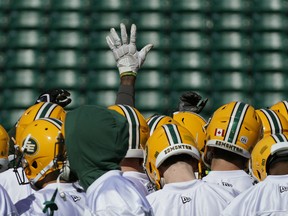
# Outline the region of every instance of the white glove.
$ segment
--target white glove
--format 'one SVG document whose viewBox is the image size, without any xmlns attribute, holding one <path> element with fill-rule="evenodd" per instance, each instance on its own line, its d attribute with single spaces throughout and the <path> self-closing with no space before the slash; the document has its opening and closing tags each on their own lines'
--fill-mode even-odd
<svg viewBox="0 0 288 216">
<path fill-rule="evenodd" d="M 136 46 L 136 25 L 132 23 L 130 37 L 130 42 L 128 45 L 128 38 L 126 29 L 125 25 L 122 23 L 120 24 L 121 34 L 121 40 L 119 37 L 117 33 L 114 28 L 110 28 L 110 33 L 106 38 L 107 43 L 112 51 L 114 56 L 117 63 L 117 66 L 121 77 L 124 75 L 132 75 L 136 76 L 137 74 L 138 69 L 141 67 L 145 60 L 146 56 L 149 51 L 153 46 L 152 44 L 149 44 L 144 47 L 139 51 L 137 51 Z"/>
</svg>

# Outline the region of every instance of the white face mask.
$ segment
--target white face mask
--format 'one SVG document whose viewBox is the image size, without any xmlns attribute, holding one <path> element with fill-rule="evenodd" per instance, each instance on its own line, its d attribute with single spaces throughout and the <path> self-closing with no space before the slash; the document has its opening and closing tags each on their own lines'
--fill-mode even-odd
<svg viewBox="0 0 288 216">
<path fill-rule="evenodd" d="M 6 171 L 8 168 L 9 161 L 8 158 L 0 158 L 0 173 Z"/>
</svg>

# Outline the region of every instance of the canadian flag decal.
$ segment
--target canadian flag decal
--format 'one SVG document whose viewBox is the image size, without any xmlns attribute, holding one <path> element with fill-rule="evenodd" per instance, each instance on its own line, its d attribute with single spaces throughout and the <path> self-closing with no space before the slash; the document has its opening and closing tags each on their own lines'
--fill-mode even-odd
<svg viewBox="0 0 288 216">
<path fill-rule="evenodd" d="M 223 137 L 224 135 L 224 131 L 225 133 L 224 129 L 222 129 L 216 128 L 215 131 L 214 135 L 217 136 Z"/>
</svg>

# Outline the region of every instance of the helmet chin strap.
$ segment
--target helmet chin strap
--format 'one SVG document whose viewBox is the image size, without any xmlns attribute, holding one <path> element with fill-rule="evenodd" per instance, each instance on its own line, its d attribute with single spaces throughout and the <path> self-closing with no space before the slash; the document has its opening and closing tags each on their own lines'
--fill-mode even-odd
<svg viewBox="0 0 288 216">
<path fill-rule="evenodd" d="M 54 166 L 55 162 L 53 159 L 49 164 L 38 173 L 35 178 L 31 179 L 31 182 L 34 186 L 36 183 L 36 181 L 37 183 L 39 179 L 50 169 Z"/>
</svg>

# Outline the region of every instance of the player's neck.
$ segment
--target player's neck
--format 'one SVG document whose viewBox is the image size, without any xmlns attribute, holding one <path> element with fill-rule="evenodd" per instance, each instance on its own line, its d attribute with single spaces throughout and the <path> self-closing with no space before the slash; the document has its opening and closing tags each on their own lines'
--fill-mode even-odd
<svg viewBox="0 0 288 216">
<path fill-rule="evenodd" d="M 238 170 L 242 170 L 240 164 L 234 163 L 221 159 L 217 158 L 216 160 L 215 157 L 212 161 L 211 166 L 211 170 L 214 171 L 227 171 Z"/>
<path fill-rule="evenodd" d="M 170 166 L 163 172 L 163 176 L 165 180 L 165 184 L 180 182 L 184 182 L 189 181 L 196 179 L 192 166 L 192 165 L 189 164 L 185 162 L 180 161 Z"/>
</svg>

